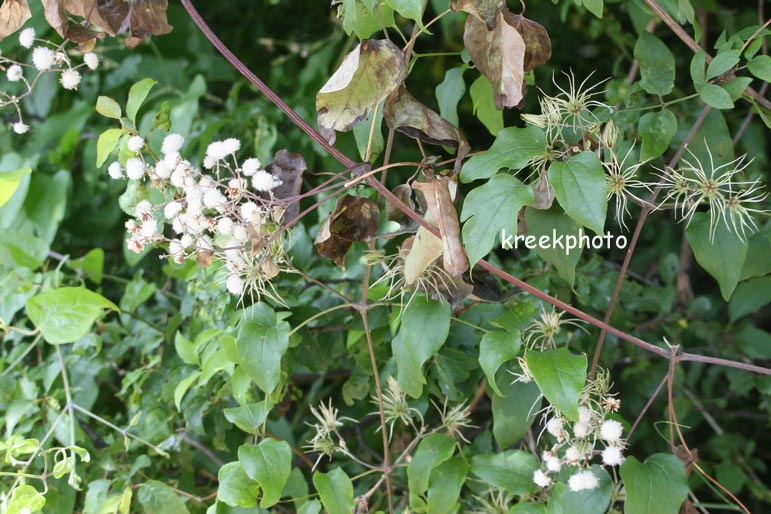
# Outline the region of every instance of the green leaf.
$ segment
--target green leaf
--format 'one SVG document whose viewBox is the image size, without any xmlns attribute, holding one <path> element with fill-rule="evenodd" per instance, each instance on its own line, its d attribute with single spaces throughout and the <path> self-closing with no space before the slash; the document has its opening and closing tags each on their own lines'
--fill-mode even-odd
<svg viewBox="0 0 771 514">
<path fill-rule="evenodd" d="M 459 123 L 457 108 L 459 102 L 465 93 L 466 89 L 465 83 L 462 76 L 468 67 L 462 66 L 449 69 L 445 74 L 443 81 L 437 85 L 435 92 L 441 117 L 445 119 L 457 127 Z"/>
<path fill-rule="evenodd" d="M 560 348 L 555 350 L 545 351 L 530 351 L 525 356 L 528 366 L 540 390 L 549 402 L 568 418 L 574 421 L 578 421 L 578 402 L 587 378 L 587 361 L 585 355 L 574 355 L 566 348 Z"/>
<path fill-rule="evenodd" d="M 424 0 L 385 0 L 384 3 L 392 8 L 398 13 L 405 18 L 415 21 L 420 28 L 423 28 L 422 17 L 423 14 Z"/>
<path fill-rule="evenodd" d="M 709 80 L 725 73 L 738 64 L 740 56 L 739 50 L 727 50 L 717 54 L 713 60 L 708 64 L 706 75 L 706 79 Z"/>
<path fill-rule="evenodd" d="M 599 485 L 596 489 L 577 491 L 572 491 L 563 483 L 559 482 L 554 485 L 549 503 L 548 514 L 605 514 L 609 507 L 614 484 L 608 472 L 598 465 L 592 465 L 592 471 L 599 480 Z"/>
<path fill-rule="evenodd" d="M 619 470 L 626 490 L 626 500 L 624 506 L 625 514 L 677 514 L 688 493 L 688 486 L 685 468 L 680 460 L 673 455 L 661 454 L 653 454 L 642 464 L 633 456 L 628 456 Z"/>
<path fill-rule="evenodd" d="M 303 504 L 297 511 L 297 514 L 320 514 L 321 512 L 322 506 L 320 502 L 316 500 L 312 500 Z"/>
<path fill-rule="evenodd" d="M 416 509 L 423 501 L 419 498 L 428 490 L 430 477 L 433 470 L 438 466 L 452 457 L 457 444 L 453 438 L 446 434 L 434 433 L 425 437 L 419 444 L 412 459 L 408 464 L 407 473 L 411 508 Z"/>
<path fill-rule="evenodd" d="M 507 332 L 495 330 L 486 332 L 482 338 L 479 345 L 479 363 L 488 381 L 488 383 L 498 396 L 503 396 L 503 394 L 496 384 L 495 377 L 498 370 L 502 364 L 515 358 L 519 351 L 521 344 L 520 335 L 519 331 Z"/>
<path fill-rule="evenodd" d="M 101 133 L 97 141 L 97 152 L 96 165 L 98 168 L 102 166 L 115 148 L 124 130 L 119 128 L 111 128 L 113 129 L 108 129 Z"/>
<path fill-rule="evenodd" d="M 696 212 L 686 230 L 686 236 L 690 245 L 694 252 L 694 256 L 701 267 L 707 271 L 718 282 L 723 298 L 728 301 L 738 283 L 748 248 L 748 242 L 731 233 L 723 222 L 719 221 L 714 233 L 714 237 L 710 241 L 710 222 L 708 214 Z"/>
<path fill-rule="evenodd" d="M 699 91 L 706 83 L 705 67 L 706 63 L 706 53 L 704 50 L 700 50 L 695 53 L 690 63 L 690 74 L 696 91 Z"/>
<path fill-rule="evenodd" d="M 734 105 L 728 92 L 720 86 L 712 84 L 707 84 L 699 90 L 699 95 L 705 104 L 717 109 L 732 109 Z"/>
<path fill-rule="evenodd" d="M 498 382 L 503 396 L 493 395 L 491 400 L 493 420 L 493 434 L 499 447 L 506 448 L 518 442 L 527 432 L 532 425 L 539 409 L 538 405 L 541 398 L 541 393 L 535 382 L 524 383 L 515 381 L 513 374 L 504 369 L 498 373 Z M 511 366 L 510 370 L 516 373 L 521 372 L 519 366 Z"/>
<path fill-rule="evenodd" d="M 414 398 L 420 397 L 426 381 L 422 372 L 422 365 L 439 350 L 445 341 L 449 333 L 451 309 L 449 305 L 443 302 L 432 301 L 423 297 L 415 297 L 409 304 L 403 315 L 402 324 L 398 334 L 392 339 L 392 350 L 397 366 L 397 380 L 404 391 Z"/>
<path fill-rule="evenodd" d="M 179 496 L 175 493 L 173 489 L 164 483 L 156 480 L 149 480 L 141 485 L 138 490 L 137 498 L 143 509 L 146 514 L 189 514 L 188 510 Z"/>
<path fill-rule="evenodd" d="M 385 147 L 385 143 L 382 130 L 383 112 L 381 107 L 369 112 L 366 119 L 361 123 L 356 124 L 352 129 L 361 160 L 365 159 L 368 146 L 370 153 L 370 161 L 374 162 L 383 151 Z M 374 124 L 374 130 L 372 130 L 373 118 L 375 115 Z M 370 134 L 372 134 L 372 138 L 370 143 Z"/>
<path fill-rule="evenodd" d="M 667 149 L 672 139 L 676 133 L 678 125 L 676 116 L 668 109 L 664 108 L 659 113 L 647 113 L 640 118 L 638 129 L 638 133 L 642 139 L 642 143 L 640 157 L 641 161 L 651 160 L 663 154 Z"/>
<path fill-rule="evenodd" d="M 652 34 L 646 31 L 640 34 L 634 49 L 634 55 L 640 66 L 640 84 L 644 90 L 653 95 L 664 96 L 670 93 L 674 87 L 675 71 L 675 61 L 672 52 L 662 41 Z"/>
<path fill-rule="evenodd" d="M 178 382 L 175 388 L 174 393 L 174 403 L 177 409 L 177 410 L 181 410 L 181 403 L 185 395 L 189 389 L 194 383 L 200 377 L 201 373 L 200 371 L 194 371 L 187 376 L 183 379 Z"/>
<path fill-rule="evenodd" d="M 119 311 L 118 307 L 112 302 L 100 295 L 82 287 L 63 287 L 40 294 L 28 299 L 26 305 L 28 315 L 30 319 L 41 332 L 46 341 L 52 344 L 62 344 L 76 341 L 87 334 L 92 325 L 105 309 Z"/>
<path fill-rule="evenodd" d="M 239 507 L 248 508 L 256 506 L 260 488 L 259 484 L 248 477 L 241 463 L 237 461 L 228 463 L 222 466 L 218 473 L 218 480 L 219 486 L 217 492 L 217 499 L 222 502 L 233 507 Z"/>
<path fill-rule="evenodd" d="M 493 87 L 489 79 L 484 75 L 480 75 L 472 84 L 470 88 L 470 93 L 472 104 L 474 114 L 493 136 L 499 135 L 504 126 L 503 115 L 503 111 L 496 108 L 495 103 Z"/>
<path fill-rule="evenodd" d="M 771 220 L 757 232 L 750 237 L 748 241 L 748 249 L 741 273 L 740 280 L 744 280 L 771 273 L 771 259 L 768 259 L 768 255 L 771 255 Z"/>
<path fill-rule="evenodd" d="M 81 271 L 91 280 L 97 284 L 101 284 L 103 276 L 104 262 L 104 250 L 101 248 L 94 248 L 88 252 L 81 258 L 72 260 L 67 262 L 67 267 L 71 269 Z"/>
<path fill-rule="evenodd" d="M 282 321 L 271 327 L 266 327 L 256 320 L 248 320 L 242 324 L 237 337 L 236 345 L 238 357 L 238 362 L 261 390 L 267 394 L 272 393 L 278 385 L 281 374 L 281 360 L 288 348 L 290 327 L 287 322 Z"/>
<path fill-rule="evenodd" d="M 343 28 L 348 35 L 353 33 L 361 40 L 367 39 L 373 34 L 382 30 L 382 26 L 389 27 L 395 25 L 393 8 L 375 0 L 342 0 L 342 8 Z M 377 7 L 377 15 L 373 12 Z"/>
<path fill-rule="evenodd" d="M 320 133 L 332 144 L 336 137 L 335 131 L 350 131 L 355 124 L 366 118 L 370 110 L 383 100 L 403 81 L 406 70 L 404 56 L 399 48 L 389 40 L 365 40 L 346 56 L 338 69 L 317 94 L 316 103 Z"/>
<path fill-rule="evenodd" d="M 175 338 L 174 345 L 178 355 L 185 364 L 199 366 L 200 362 L 196 347 L 194 343 L 186 338 L 181 332 L 177 332 Z"/>
<path fill-rule="evenodd" d="M 565 162 L 553 162 L 548 171 L 549 181 L 555 192 L 556 199 L 567 215 L 599 235 L 603 234 L 607 208 L 607 190 L 605 174 L 600 160 L 592 151 L 584 151 Z"/>
<path fill-rule="evenodd" d="M 18 187 L 23 176 L 30 174 L 32 170 L 30 167 L 27 167 L 12 171 L 0 171 L 0 208 L 7 203 L 13 195 Z"/>
<path fill-rule="evenodd" d="M 158 82 L 150 78 L 145 78 L 133 84 L 129 91 L 126 107 L 126 112 L 129 119 L 136 125 L 136 114 L 148 95 L 150 90 L 150 89 Z"/>
<path fill-rule="evenodd" d="M 29 514 L 40 511 L 46 504 L 46 498 L 32 486 L 24 484 L 15 488 L 5 511 L 8 514 Z"/>
<path fill-rule="evenodd" d="M 222 411 L 226 419 L 245 432 L 252 434 L 256 434 L 261 431 L 266 418 L 273 406 L 268 400 L 251 403 L 238 407 L 232 408 L 226 408 Z"/>
<path fill-rule="evenodd" d="M 291 470 L 292 451 L 288 443 L 268 438 L 262 441 L 257 445 L 245 444 L 238 448 L 238 456 L 248 477 L 256 481 L 262 488 L 263 494 L 260 503 L 260 508 L 267 508 L 277 503 L 288 480 Z"/>
<path fill-rule="evenodd" d="M 734 336 L 737 343 L 737 349 L 749 357 L 755 359 L 771 359 L 771 334 L 765 331 L 748 324 L 745 324 Z"/>
<path fill-rule="evenodd" d="M 750 60 L 747 64 L 748 70 L 756 77 L 766 82 L 771 82 L 771 57 L 767 55 L 759 55 Z"/>
<path fill-rule="evenodd" d="M 96 104 L 96 111 L 103 116 L 113 119 L 120 119 L 121 115 L 121 107 L 116 101 L 109 97 L 105 96 L 98 96 Z"/>
<path fill-rule="evenodd" d="M 758 312 L 771 301 L 771 276 L 763 276 L 754 278 L 741 283 L 737 287 L 729 303 L 729 317 L 732 322 L 748 314 Z"/>
<path fill-rule="evenodd" d="M 591 13 L 598 18 L 602 19 L 603 13 L 603 8 L 604 0 L 581 0 L 582 5 Z"/>
<path fill-rule="evenodd" d="M 542 129 L 532 126 L 522 128 L 508 127 L 500 131 L 489 149 L 470 158 L 463 166 L 460 177 L 463 184 L 474 180 L 490 178 L 503 168 L 518 170 L 524 168 L 535 157 L 545 155 L 547 146 L 544 133 Z"/>
<path fill-rule="evenodd" d="M 526 186 L 513 176 L 500 174 L 491 178 L 484 184 L 472 190 L 464 201 L 461 214 L 461 221 L 465 222 L 462 229 L 462 239 L 467 252 L 471 267 L 493 250 L 496 238 L 502 230 L 512 233 L 516 233 L 518 212 L 524 206 L 533 203 L 533 194 L 532 189 Z"/>
<path fill-rule="evenodd" d="M 341 468 L 336 468 L 325 474 L 317 471 L 313 475 L 313 482 L 315 487 L 319 494 L 322 504 L 329 514 L 352 514 L 354 507 L 354 491 L 352 482 L 345 472 Z"/>
<path fill-rule="evenodd" d="M 429 480 L 429 484 L 427 496 L 427 510 L 428 514 L 448 514 L 458 512 L 457 502 L 468 471 L 468 466 L 462 456 L 456 456 L 437 466 L 433 471 Z"/>
<path fill-rule="evenodd" d="M 752 81 L 752 77 L 738 77 L 728 82 L 721 85 L 728 94 L 732 101 L 735 101 L 742 97 L 743 93 Z"/>
<path fill-rule="evenodd" d="M 545 238 L 548 244 L 535 244 L 535 251 L 539 257 L 555 266 L 559 274 L 572 288 L 575 280 L 575 269 L 580 259 L 582 252 L 582 248 L 568 248 L 574 244 L 558 246 L 558 241 L 563 241 L 562 236 L 570 236 L 579 242 L 583 229 L 578 223 L 568 216 L 555 204 L 548 210 L 542 210 L 529 207 L 525 208 L 525 220 L 529 235 L 534 237 L 536 242 Z M 526 245 L 528 240 L 524 239 Z"/>
<path fill-rule="evenodd" d="M 521 450 L 508 450 L 497 454 L 476 455 L 472 457 L 472 463 L 471 472 L 490 486 L 501 488 L 515 495 L 523 495 L 535 491 L 536 486 L 533 482 L 533 472 L 540 467 L 537 458 L 528 452 Z"/>
</svg>

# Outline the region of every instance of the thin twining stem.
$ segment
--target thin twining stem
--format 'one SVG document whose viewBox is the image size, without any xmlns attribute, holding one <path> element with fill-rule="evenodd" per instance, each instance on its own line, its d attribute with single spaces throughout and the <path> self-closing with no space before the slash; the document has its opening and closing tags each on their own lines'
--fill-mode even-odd
<svg viewBox="0 0 771 514">
<path fill-rule="evenodd" d="M 603 322 L 609 323 L 619 296 L 621 287 L 625 279 L 630 262 L 636 248 L 643 227 L 649 214 L 654 210 L 655 202 L 666 180 L 662 178 L 643 206 L 627 250 L 608 306 L 606 310 Z M 669 163 L 668 169 L 672 169 L 678 163 L 687 147 L 705 120 L 711 109 L 710 106 L 705 106 L 701 111 L 697 119 Z M 606 334 L 606 330 L 601 330 L 595 349 L 589 375 L 590 379 L 594 378 Z"/>
<path fill-rule="evenodd" d="M 183 5 L 201 31 L 233 66 L 296 124 L 304 132 L 347 168 L 353 168 L 357 165 L 352 159 L 333 147 L 238 59 L 215 35 L 188 0 L 181 0 Z M 523 282 L 484 260 L 480 260 L 479 265 L 506 281 L 561 309 L 570 313 L 589 323 L 645 350 L 667 358 L 670 353 L 663 348 L 653 345 L 613 327 Z M 373 177 L 368 177 L 366 182 L 406 215 L 438 237 L 442 237 L 435 227 L 424 220 L 416 211 L 405 204 Z M 767 375 L 771 375 L 771 369 L 741 362 L 686 353 L 681 353 L 678 358 L 682 361 L 695 361 L 735 368 Z"/>
</svg>

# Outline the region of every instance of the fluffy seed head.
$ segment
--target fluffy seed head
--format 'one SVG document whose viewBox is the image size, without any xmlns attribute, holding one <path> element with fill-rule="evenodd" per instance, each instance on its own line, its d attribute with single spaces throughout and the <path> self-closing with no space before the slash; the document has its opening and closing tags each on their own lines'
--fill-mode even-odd
<svg viewBox="0 0 771 514">
<path fill-rule="evenodd" d="M 96 70 L 99 65 L 99 58 L 94 52 L 89 52 L 83 55 L 83 60 L 87 67 L 92 70 Z"/>
<path fill-rule="evenodd" d="M 21 80 L 23 76 L 23 71 L 20 65 L 14 64 L 8 68 L 6 73 L 8 81 L 15 82 Z"/>
<path fill-rule="evenodd" d="M 141 159 L 136 157 L 132 157 L 127 160 L 125 166 L 127 175 L 129 179 L 134 180 L 140 180 L 143 176 L 145 171 L 145 167 L 144 163 Z"/>
<path fill-rule="evenodd" d="M 615 420 L 607 420 L 602 423 L 600 430 L 600 437 L 604 440 L 612 443 L 620 440 L 623 431 L 623 427 L 621 423 Z"/>
<path fill-rule="evenodd" d="M 117 180 L 123 178 L 123 174 L 121 166 L 119 162 L 112 162 L 108 167 L 108 174 L 112 179 Z"/>
<path fill-rule="evenodd" d="M 616 466 L 622 464 L 624 460 L 622 453 L 620 448 L 616 446 L 609 446 L 603 450 L 602 455 L 602 460 L 605 465 Z"/>
<path fill-rule="evenodd" d="M 54 51 L 46 47 L 38 46 L 33 50 L 32 57 L 33 63 L 36 69 L 40 71 L 45 71 L 50 69 L 54 65 L 56 56 Z"/>
<path fill-rule="evenodd" d="M 589 490 L 597 488 L 599 485 L 599 481 L 592 471 L 584 470 L 586 471 L 581 471 L 571 476 L 568 481 L 569 488 L 573 491 Z"/>
<path fill-rule="evenodd" d="M 19 35 L 19 42 L 21 46 L 28 49 L 31 48 L 34 43 L 34 39 L 36 34 L 34 28 L 29 27 L 21 31 Z"/>
<path fill-rule="evenodd" d="M 542 470 L 539 469 L 534 472 L 533 478 L 533 482 L 540 487 L 545 488 L 552 484 L 552 479 L 545 474 Z"/>
<path fill-rule="evenodd" d="M 144 145 L 144 140 L 141 136 L 135 135 L 128 139 L 127 146 L 128 150 L 135 153 L 140 151 Z"/>
<path fill-rule="evenodd" d="M 175 133 L 172 133 L 165 136 L 161 146 L 161 153 L 166 154 L 179 152 L 184 144 L 185 141 L 183 136 Z"/>
<path fill-rule="evenodd" d="M 29 131 L 29 126 L 21 121 L 15 122 L 12 126 L 13 131 L 17 134 L 23 134 Z"/>
<path fill-rule="evenodd" d="M 81 81 L 81 74 L 76 70 L 69 68 L 61 73 L 60 82 L 63 88 L 69 90 L 77 90 L 78 86 Z"/>
</svg>

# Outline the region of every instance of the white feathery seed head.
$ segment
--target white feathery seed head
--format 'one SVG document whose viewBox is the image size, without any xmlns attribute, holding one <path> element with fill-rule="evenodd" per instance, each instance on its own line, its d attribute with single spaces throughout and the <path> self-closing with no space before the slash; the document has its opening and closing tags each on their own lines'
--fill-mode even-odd
<svg viewBox="0 0 771 514">
<path fill-rule="evenodd" d="M 77 90 L 78 87 L 81 81 L 81 75 L 76 69 L 68 68 L 62 72 L 60 78 L 60 82 L 63 88 L 67 90 Z"/>
<path fill-rule="evenodd" d="M 39 46 L 34 48 L 32 55 L 33 64 L 37 70 L 42 71 L 48 70 L 54 65 L 56 57 L 55 52 L 47 47 Z"/>
<path fill-rule="evenodd" d="M 32 47 L 36 34 L 34 28 L 28 27 L 21 31 L 19 35 L 19 44 L 23 47 L 28 49 Z"/>
</svg>

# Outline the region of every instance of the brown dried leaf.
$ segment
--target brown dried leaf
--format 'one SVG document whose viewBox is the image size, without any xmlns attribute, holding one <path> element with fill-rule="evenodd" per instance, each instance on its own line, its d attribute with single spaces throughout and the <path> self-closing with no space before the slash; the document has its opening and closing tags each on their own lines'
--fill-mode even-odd
<svg viewBox="0 0 771 514">
<path fill-rule="evenodd" d="M 400 86 L 387 97 L 384 107 L 384 117 L 389 127 L 411 137 L 427 143 L 455 148 L 459 148 L 459 158 L 463 158 L 467 154 L 470 147 L 461 132 L 453 125 L 444 119 L 440 115 L 417 100 L 408 92 L 404 86 Z"/>
<path fill-rule="evenodd" d="M 555 198 L 555 192 L 549 183 L 548 178 L 546 174 L 541 174 L 534 188 L 534 201 L 533 206 L 535 209 L 548 210 L 551 206 Z"/>
<path fill-rule="evenodd" d="M 422 277 L 429 266 L 441 256 L 443 252 L 443 245 L 442 240 L 420 225 L 415 236 L 407 240 L 402 246 L 402 250 L 408 252 L 404 260 L 404 266 L 403 271 L 405 282 L 405 287 L 409 289 L 413 287 L 420 277 Z"/>
<path fill-rule="evenodd" d="M 491 31 L 487 30 L 485 24 L 473 16 L 469 16 L 466 22 L 464 36 L 464 45 L 476 67 L 490 80 L 494 90 L 494 97 L 496 108 L 511 107 L 518 105 L 521 101 L 523 96 L 524 77 L 525 43 L 518 31 L 506 21 L 504 14 L 500 14 L 495 28 Z"/>
<path fill-rule="evenodd" d="M 492 31 L 495 27 L 501 10 L 505 4 L 503 0 L 452 0 L 451 5 L 451 9 L 456 12 L 459 11 L 464 11 L 470 14 L 486 24 L 487 28 Z"/>
<path fill-rule="evenodd" d="M 340 66 L 319 92 L 316 97 L 319 130 L 322 136 L 332 144 L 336 137 L 335 131 L 349 131 L 358 123 L 368 116 L 369 111 L 389 95 L 403 80 L 406 74 L 406 67 L 403 54 L 399 48 L 389 40 L 365 40 L 346 56 Z"/>
<path fill-rule="evenodd" d="M 171 32 L 172 28 L 167 22 L 166 13 L 168 5 L 166 0 L 42 0 L 45 16 L 49 24 L 63 37 L 68 37 L 71 25 L 67 15 L 81 17 L 99 29 L 112 36 L 126 32 L 130 33 L 127 43 L 128 47 L 133 47 L 141 40 L 153 35 L 161 35 Z"/>
<path fill-rule="evenodd" d="M 282 181 L 281 185 L 272 190 L 272 197 L 276 200 L 283 200 L 285 208 L 283 215 L 283 221 L 287 222 L 295 218 L 299 212 L 299 201 L 297 198 L 300 192 L 302 184 L 302 175 L 307 169 L 306 163 L 301 155 L 296 153 L 290 152 L 285 149 L 281 149 L 274 156 L 272 163 L 266 167 L 266 171 Z M 272 199 L 270 193 L 266 192 L 259 192 L 260 197 L 266 200 Z"/>
<path fill-rule="evenodd" d="M 341 267 L 345 267 L 345 256 L 354 241 L 361 241 L 373 236 L 377 233 L 379 210 L 377 203 L 365 198 L 346 195 L 338 199 L 334 210 L 326 219 L 319 230 L 314 243 L 320 254 L 332 260 Z"/>
<path fill-rule="evenodd" d="M 4 0 L 2 6 L 0 6 L 0 40 L 12 34 L 23 25 L 31 17 L 31 13 L 28 4 L 27 0 Z"/>
<path fill-rule="evenodd" d="M 505 21 L 518 31 L 525 43 L 524 71 L 528 72 L 535 68 L 544 64 L 550 59 L 552 50 L 550 38 L 546 29 L 541 25 L 520 15 L 516 15 L 507 10 L 503 12 Z"/>
<path fill-rule="evenodd" d="M 451 179 L 447 177 L 438 177 L 429 182 L 414 183 L 414 188 L 422 193 L 427 207 L 426 220 L 438 227 L 440 231 L 442 242 L 443 267 L 451 275 L 456 277 L 468 270 L 469 266 L 468 258 L 461 241 L 461 234 L 457 211 L 453 203 L 449 185 Z"/>
<path fill-rule="evenodd" d="M 414 227 L 416 222 L 395 206 L 387 201 L 385 211 L 386 220 L 398 222 L 401 226 L 401 230 L 407 230 Z M 412 199 L 412 188 L 407 184 L 402 184 L 395 187 L 392 192 L 395 196 L 405 204 L 412 209 L 414 209 L 415 205 Z"/>
</svg>

